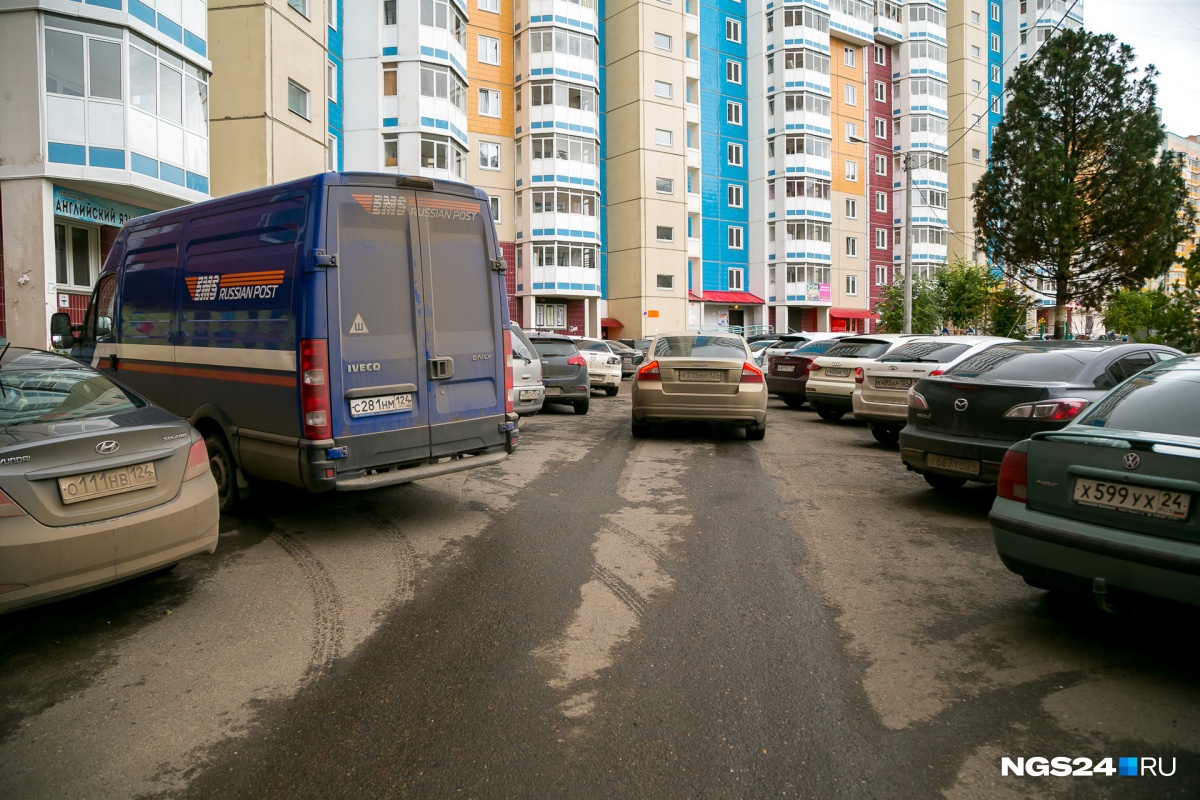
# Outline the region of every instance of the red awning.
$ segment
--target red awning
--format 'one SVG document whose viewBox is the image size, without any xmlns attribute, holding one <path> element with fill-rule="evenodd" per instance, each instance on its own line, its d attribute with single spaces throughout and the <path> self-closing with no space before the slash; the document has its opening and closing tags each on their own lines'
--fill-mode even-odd
<svg viewBox="0 0 1200 800">
<path fill-rule="evenodd" d="M 829 308 L 829 316 L 843 319 L 878 319 L 879 315 L 866 309 Z"/>
<path fill-rule="evenodd" d="M 600 320 L 601 327 L 608 328 L 623 328 L 622 322 L 614 318 L 605 317 Z"/>
<path fill-rule="evenodd" d="M 698 295 L 689 289 L 688 296 L 689 301 L 723 304 L 757 305 L 764 304 L 764 300 L 748 292 L 737 292 L 705 291 Z"/>
</svg>

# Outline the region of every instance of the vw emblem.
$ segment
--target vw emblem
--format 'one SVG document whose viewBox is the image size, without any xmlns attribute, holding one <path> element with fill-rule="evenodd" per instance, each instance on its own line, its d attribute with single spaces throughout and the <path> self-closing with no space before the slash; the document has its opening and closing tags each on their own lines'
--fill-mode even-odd
<svg viewBox="0 0 1200 800">
<path fill-rule="evenodd" d="M 968 407 L 968 401 L 964 398 L 960 398 L 955 400 L 954 407 L 956 411 L 965 411 Z"/>
<path fill-rule="evenodd" d="M 106 455 L 116 452 L 119 447 L 119 443 L 113 440 L 106 440 L 97 444 L 95 448 L 98 453 Z"/>
<path fill-rule="evenodd" d="M 1134 452 L 1129 452 L 1124 455 L 1122 459 L 1122 464 L 1126 470 L 1131 470 L 1137 469 L 1140 465 L 1140 456 Z"/>
</svg>

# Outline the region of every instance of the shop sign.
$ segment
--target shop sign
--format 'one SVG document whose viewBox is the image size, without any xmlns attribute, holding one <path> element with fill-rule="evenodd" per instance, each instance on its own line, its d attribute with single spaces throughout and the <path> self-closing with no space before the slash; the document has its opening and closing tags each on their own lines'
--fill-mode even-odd
<svg viewBox="0 0 1200 800">
<path fill-rule="evenodd" d="M 96 224 L 118 227 L 129 219 L 154 213 L 150 210 L 54 186 L 54 215 Z"/>
<path fill-rule="evenodd" d="M 796 298 L 801 301 L 812 302 L 816 301 L 823 302 L 831 302 L 831 283 L 813 283 L 806 284 L 806 291 Z"/>
</svg>

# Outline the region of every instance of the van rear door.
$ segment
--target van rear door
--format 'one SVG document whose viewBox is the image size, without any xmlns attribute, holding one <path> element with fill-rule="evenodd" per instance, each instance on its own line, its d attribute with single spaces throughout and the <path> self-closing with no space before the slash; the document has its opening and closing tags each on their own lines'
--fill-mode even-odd
<svg viewBox="0 0 1200 800">
<path fill-rule="evenodd" d="M 424 296 L 424 324 L 428 357 L 429 415 L 432 456 L 441 456 L 503 445 L 506 436 L 498 426 L 505 421 L 505 353 L 502 346 L 502 274 L 492 269 L 489 236 L 493 222 L 481 199 L 468 195 L 416 192 Z"/>
<path fill-rule="evenodd" d="M 346 458 L 338 462 L 339 471 L 356 470 L 429 458 L 430 407 L 425 364 L 426 342 L 421 310 L 422 272 L 413 268 L 417 249 L 416 218 L 410 213 L 415 206 L 413 192 L 381 187 L 329 186 L 326 249 L 337 256 L 337 268 L 325 270 L 328 297 L 330 414 L 333 437 L 348 448 Z M 365 437 L 356 443 L 352 437 Z"/>
</svg>

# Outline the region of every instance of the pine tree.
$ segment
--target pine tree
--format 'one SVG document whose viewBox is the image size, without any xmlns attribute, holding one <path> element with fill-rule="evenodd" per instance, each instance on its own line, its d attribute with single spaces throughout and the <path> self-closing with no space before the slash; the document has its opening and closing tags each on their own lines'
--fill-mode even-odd
<svg viewBox="0 0 1200 800">
<path fill-rule="evenodd" d="M 1006 87 L 1011 97 L 994 135 L 990 166 L 974 190 L 976 229 L 991 258 L 1009 278 L 1034 291 L 1043 278 L 1055 282 L 1055 338 L 1065 338 L 1068 303 L 1097 307 L 1119 288 L 1133 288 L 1165 273 L 1175 258 L 1176 245 L 1191 230 L 1193 217 L 1177 155 L 1162 150 L 1166 137 L 1156 105 L 1155 67 L 1137 70 L 1132 49 L 1110 35 L 1064 30 L 1045 43 L 1031 61 L 1020 68 Z"/>
</svg>

